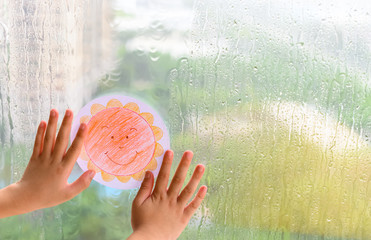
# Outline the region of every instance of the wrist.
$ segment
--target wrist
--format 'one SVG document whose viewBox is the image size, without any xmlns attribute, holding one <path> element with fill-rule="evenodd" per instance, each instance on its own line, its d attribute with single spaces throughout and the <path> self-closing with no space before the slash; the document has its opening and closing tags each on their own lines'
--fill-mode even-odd
<svg viewBox="0 0 371 240">
<path fill-rule="evenodd" d="M 136 230 L 138 231 L 135 231 L 131 234 L 127 240 L 145 240 L 149 239 L 147 240 L 153 239 L 153 238 L 144 232 L 140 231 Z"/>
<path fill-rule="evenodd" d="M 168 240 L 165 238 L 162 237 L 164 236 L 158 236 L 155 232 L 148 230 L 140 229 L 136 229 L 138 230 L 133 231 L 132 235 L 129 236 L 128 240 Z"/>
<path fill-rule="evenodd" d="M 127 240 L 175 240 L 176 238 L 175 236 L 175 238 L 168 236 L 168 237 L 158 231 L 154 231 L 148 228 L 145 229 L 141 228 L 142 229 L 137 229 L 131 234 Z"/>
<path fill-rule="evenodd" d="M 33 211 L 37 209 L 35 205 L 35 200 L 30 196 L 29 191 L 26 186 L 19 182 L 17 182 L 10 185 L 8 186 L 11 187 L 11 193 L 13 201 L 14 207 L 19 213 L 17 214 L 22 214 Z"/>
<path fill-rule="evenodd" d="M 26 198 L 26 194 L 25 196 L 24 191 L 21 186 L 17 183 L 14 183 L 0 190 L 0 218 L 26 213 L 31 211 L 34 210 L 29 207 L 29 202 Z"/>
</svg>

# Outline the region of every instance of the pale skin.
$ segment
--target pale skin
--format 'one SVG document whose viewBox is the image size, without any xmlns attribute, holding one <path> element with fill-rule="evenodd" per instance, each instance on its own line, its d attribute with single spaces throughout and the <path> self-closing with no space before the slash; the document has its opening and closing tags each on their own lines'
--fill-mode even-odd
<svg viewBox="0 0 371 240">
<path fill-rule="evenodd" d="M 74 140 L 68 149 L 68 142 L 73 116 L 72 110 L 67 110 L 57 135 L 58 112 L 53 108 L 50 114 L 48 123 L 42 121 L 39 125 L 36 136 L 32 155 L 21 180 L 0 190 L 0 218 L 27 213 L 39 209 L 55 206 L 73 198 L 89 186 L 96 172 L 90 170 L 85 172 L 74 182 L 70 184 L 67 180 L 80 153 L 87 133 L 87 124 L 81 124 Z M 193 155 L 192 151 L 186 151 L 183 156 L 169 187 L 167 188 L 173 156 L 173 152 L 169 149 L 165 154 L 161 168 L 154 188 L 154 177 L 151 172 L 147 172 L 144 180 L 132 205 L 132 220 L 133 234 L 127 239 L 131 240 L 152 239 L 177 239 L 184 229 L 204 198 L 207 190 L 206 186 L 201 186 L 193 199 L 189 202 L 197 188 L 205 169 L 204 165 L 197 165 L 191 179 L 181 192 Z"/>
<path fill-rule="evenodd" d="M 191 179 L 182 191 L 181 190 L 187 174 L 188 169 L 194 154 L 190 151 L 186 151 L 183 155 L 178 167 L 169 187 L 167 188 L 173 156 L 173 152 L 169 150 L 165 154 L 161 168 L 154 188 L 153 190 L 154 180 L 154 175 L 150 172 L 146 173 L 145 178 L 139 191 L 133 202 L 132 209 L 132 217 L 131 222 L 134 233 L 127 239 L 132 240 L 140 240 L 161 239 L 168 240 L 177 239 L 186 226 L 191 218 L 202 202 L 206 194 L 207 190 L 206 186 L 201 186 L 196 195 L 191 202 L 189 202 L 201 179 L 205 169 L 203 165 L 197 165 Z"/>
<path fill-rule="evenodd" d="M 33 152 L 28 165 L 21 180 L 0 190 L 0 218 L 21 214 L 44 208 L 55 206 L 71 199 L 88 187 L 95 174 L 95 171 L 88 171 L 83 174 L 74 182 L 70 184 L 67 181 L 70 174 L 83 145 L 83 141 L 87 133 L 85 124 L 81 124 L 75 139 L 67 151 L 69 135 L 73 117 L 72 111 L 67 110 L 57 137 L 56 136 L 58 117 L 58 112 L 53 109 L 50 113 L 48 124 L 43 121 L 40 123 L 36 134 Z"/>
</svg>

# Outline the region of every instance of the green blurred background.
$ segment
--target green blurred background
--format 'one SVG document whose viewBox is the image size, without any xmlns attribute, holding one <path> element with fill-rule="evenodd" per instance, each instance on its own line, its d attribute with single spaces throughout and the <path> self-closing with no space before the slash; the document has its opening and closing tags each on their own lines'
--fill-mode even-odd
<svg viewBox="0 0 371 240">
<path fill-rule="evenodd" d="M 171 137 L 171 147 L 175 152 L 176 164 L 184 150 L 191 149 L 195 154 L 193 167 L 200 162 L 207 167 L 202 183 L 209 187 L 205 201 L 179 239 L 371 239 L 371 151 L 369 138 L 371 131 L 370 52 L 371 19 L 367 2 L 361 1 L 221 1 L 204 1 L 110 1 L 107 19 L 111 28 L 113 65 L 87 82 L 95 82 L 91 95 L 85 97 L 83 103 L 101 94 L 120 93 L 138 97 L 151 105 L 162 115 L 168 126 Z M 125 191 L 108 188 L 94 182 L 88 189 L 74 199 L 57 207 L 0 220 L 0 239 L 123 239 L 131 234 L 130 219 L 131 202 L 137 190 Z M 28 160 L 31 142 L 21 143 L 5 140 L 8 126 L 2 121 L 1 180 L 3 187 L 19 177 Z M 70 180 L 76 179 L 81 172 L 76 166 Z M 68 101 L 61 100 L 62 110 Z M 3 106 L 3 119 L 7 113 Z"/>
</svg>

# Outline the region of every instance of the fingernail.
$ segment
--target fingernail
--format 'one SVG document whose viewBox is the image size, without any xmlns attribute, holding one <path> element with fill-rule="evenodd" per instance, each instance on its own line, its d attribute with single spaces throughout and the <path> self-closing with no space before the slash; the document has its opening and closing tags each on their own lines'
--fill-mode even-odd
<svg viewBox="0 0 371 240">
<path fill-rule="evenodd" d="M 206 169 L 202 166 L 199 166 L 197 170 L 197 171 L 201 173 L 205 171 L 203 170 Z"/>
<path fill-rule="evenodd" d="M 89 176 L 90 178 L 94 178 L 94 177 L 96 173 L 95 171 L 91 170 L 90 169 Z"/>
<path fill-rule="evenodd" d="M 56 114 L 54 110 L 51 110 L 50 115 L 53 117 L 55 117 Z"/>
<path fill-rule="evenodd" d="M 45 122 L 41 122 L 40 125 L 40 127 L 43 127 L 41 128 L 45 127 Z"/>
<path fill-rule="evenodd" d="M 72 113 L 68 110 L 66 110 L 65 116 L 69 117 L 71 114 Z"/>
<path fill-rule="evenodd" d="M 87 127 L 86 126 L 85 124 L 81 124 L 80 127 L 81 130 L 83 130 Z"/>
<path fill-rule="evenodd" d="M 150 172 L 148 170 L 145 174 L 145 178 L 147 179 L 150 178 Z"/>
</svg>

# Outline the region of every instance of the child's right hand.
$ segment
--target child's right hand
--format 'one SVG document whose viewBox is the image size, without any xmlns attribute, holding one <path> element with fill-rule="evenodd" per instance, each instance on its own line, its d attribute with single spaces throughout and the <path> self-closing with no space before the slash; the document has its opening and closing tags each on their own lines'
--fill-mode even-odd
<svg viewBox="0 0 371 240">
<path fill-rule="evenodd" d="M 193 156 L 193 152 L 187 151 L 185 152 L 168 189 L 167 188 L 171 166 L 173 158 L 173 152 L 169 150 L 165 154 L 161 168 L 153 192 L 154 176 L 150 171 L 146 173 L 145 178 L 137 195 L 133 202 L 132 211 L 132 221 L 133 233 L 128 239 L 132 240 L 137 239 L 177 239 L 187 225 L 190 219 L 202 202 L 206 194 L 207 190 L 207 186 L 202 186 L 197 193 L 194 199 L 189 204 L 188 202 L 195 191 L 205 169 L 203 165 L 197 165 L 195 170 L 189 182 L 179 195 L 181 189 Z"/>
</svg>

